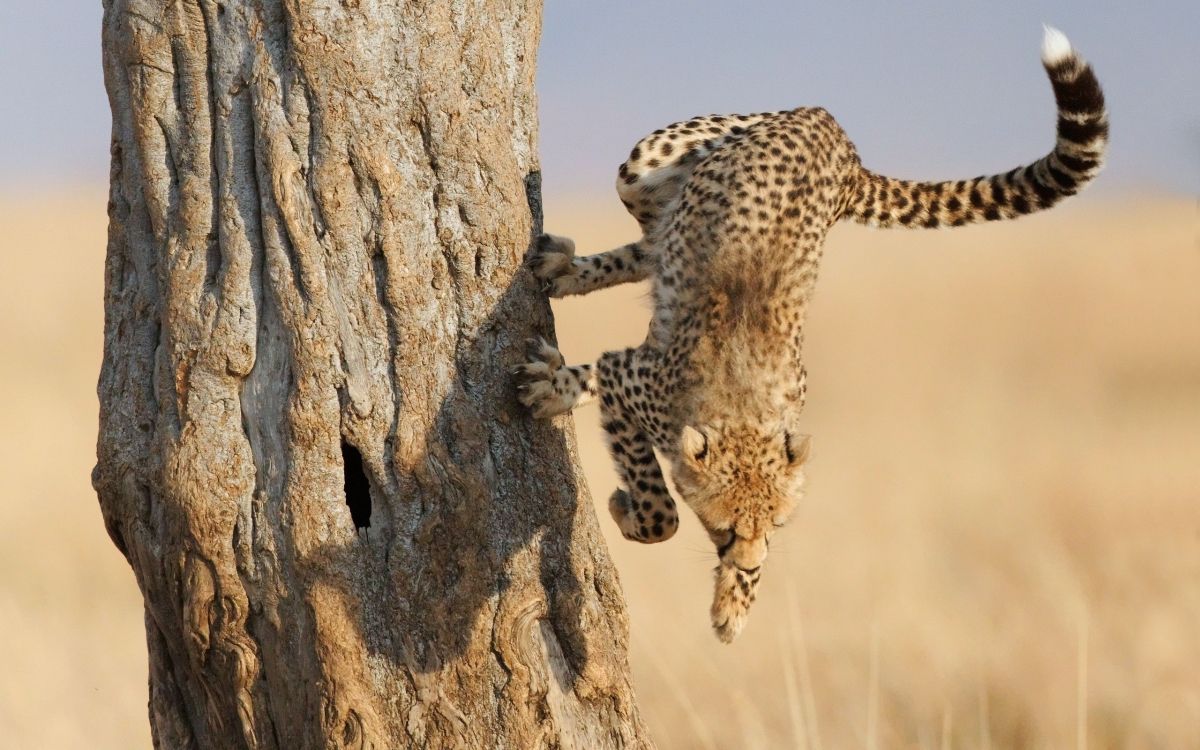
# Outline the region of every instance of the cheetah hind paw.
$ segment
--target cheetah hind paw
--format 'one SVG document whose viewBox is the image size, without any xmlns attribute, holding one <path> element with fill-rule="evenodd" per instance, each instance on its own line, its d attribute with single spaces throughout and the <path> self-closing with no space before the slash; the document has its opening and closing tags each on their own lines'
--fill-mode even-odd
<svg viewBox="0 0 1200 750">
<path fill-rule="evenodd" d="M 570 410 L 574 402 L 573 396 L 564 390 L 561 376 L 565 362 L 560 352 L 541 337 L 527 340 L 529 361 L 513 368 L 512 373 L 517 383 L 518 399 L 524 406 L 528 407 L 536 418 L 549 418 Z"/>
<path fill-rule="evenodd" d="M 635 502 L 626 490 L 617 488 L 610 497 L 608 506 L 610 514 L 626 539 L 646 544 L 658 543 L 670 539 L 674 534 L 678 526 L 674 520 L 669 524 L 651 527 L 645 517 L 635 506 Z"/>
<path fill-rule="evenodd" d="M 534 275 L 542 284 L 543 290 L 550 296 L 562 296 L 566 291 L 566 287 L 575 275 L 574 261 L 575 257 L 575 245 L 571 239 L 551 234 L 542 234 L 537 239 L 533 250 L 529 257 L 529 265 Z"/>
</svg>

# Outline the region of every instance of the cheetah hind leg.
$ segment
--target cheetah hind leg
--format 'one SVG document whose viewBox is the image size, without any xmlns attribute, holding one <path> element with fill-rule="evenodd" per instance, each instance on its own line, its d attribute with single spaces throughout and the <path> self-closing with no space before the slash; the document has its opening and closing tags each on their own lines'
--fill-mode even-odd
<svg viewBox="0 0 1200 750">
<path fill-rule="evenodd" d="M 536 418 L 549 418 L 569 411 L 575 407 L 594 400 L 597 388 L 592 365 L 566 366 L 564 359 L 557 349 L 542 338 L 527 341 L 529 361 L 514 368 L 512 374 L 517 382 L 518 400 L 529 409 Z"/>
</svg>

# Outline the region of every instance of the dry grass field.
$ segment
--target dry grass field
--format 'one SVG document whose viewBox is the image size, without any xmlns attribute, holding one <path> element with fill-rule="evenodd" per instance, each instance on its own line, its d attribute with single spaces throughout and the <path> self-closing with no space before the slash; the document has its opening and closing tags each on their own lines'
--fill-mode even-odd
<svg viewBox="0 0 1200 750">
<path fill-rule="evenodd" d="M 758 602 L 744 633 L 732 647 L 719 644 L 707 626 L 712 549 L 692 518 L 668 544 L 644 547 L 622 541 L 602 516 L 631 608 L 634 665 L 641 703 L 659 745 L 665 748 L 1200 748 L 1200 208 L 1195 201 L 1147 197 L 1088 201 L 1016 223 L 933 233 L 875 232 L 844 225 L 831 234 L 807 338 L 808 429 L 815 437 L 808 496 L 790 526 L 775 538 Z M 129 748 L 149 746 L 140 602 L 131 575 L 104 533 L 88 477 L 93 461 L 105 216 L 102 194 L 0 197 L 0 391 L 4 398 L 0 456 L 0 745 L 18 748 Z M 639 341 L 649 312 L 642 288 L 626 288 L 555 304 L 561 348 L 574 361 Z M 630 239 L 635 227 L 607 193 L 595 207 L 549 195 L 548 229 L 577 238 L 584 253 Z M 576 418 L 590 486 L 600 509 L 615 484 L 593 410 Z"/>
</svg>

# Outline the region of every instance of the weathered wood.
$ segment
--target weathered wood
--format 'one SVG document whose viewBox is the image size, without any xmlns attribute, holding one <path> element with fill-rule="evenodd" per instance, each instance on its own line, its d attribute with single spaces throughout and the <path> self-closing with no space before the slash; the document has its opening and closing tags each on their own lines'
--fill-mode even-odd
<svg viewBox="0 0 1200 750">
<path fill-rule="evenodd" d="M 101 420 L 94 482 L 110 534 L 129 561 L 144 595 L 150 665 L 150 719 L 158 748 L 645 746 L 649 743 L 630 690 L 625 607 L 576 460 L 568 420 L 536 424 L 514 404 L 506 370 L 522 359 L 524 338 L 551 330 L 549 309 L 520 263 L 540 220 L 534 77 L 541 8 L 536 0 L 302 2 L 291 0 L 105 0 L 103 54 L 113 125 L 104 361 L 100 378 Z M 357 497 L 358 531 L 347 503 L 359 454 L 370 498 Z"/>
</svg>

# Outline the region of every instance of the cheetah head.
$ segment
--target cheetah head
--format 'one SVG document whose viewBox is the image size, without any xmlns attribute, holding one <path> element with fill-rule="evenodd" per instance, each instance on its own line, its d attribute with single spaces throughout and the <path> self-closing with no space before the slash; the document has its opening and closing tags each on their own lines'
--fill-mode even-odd
<svg viewBox="0 0 1200 750">
<path fill-rule="evenodd" d="M 756 591 L 772 534 L 787 521 L 802 494 L 804 479 L 803 466 L 810 452 L 811 436 L 800 434 L 787 419 L 781 424 L 685 426 L 681 432 L 678 455 L 673 467 L 673 478 L 679 494 L 698 515 L 715 546 L 719 558 L 711 614 L 715 634 L 728 644 L 743 628 Z"/>
</svg>

